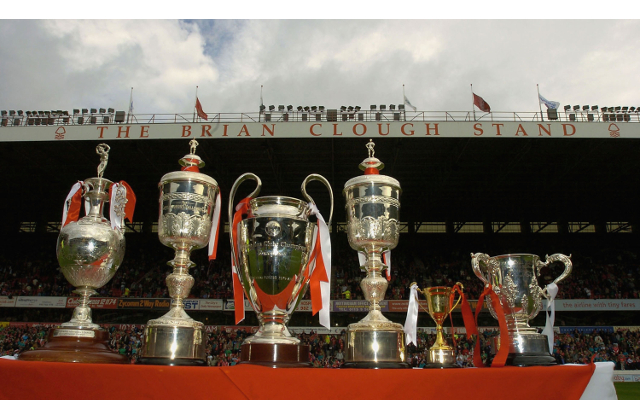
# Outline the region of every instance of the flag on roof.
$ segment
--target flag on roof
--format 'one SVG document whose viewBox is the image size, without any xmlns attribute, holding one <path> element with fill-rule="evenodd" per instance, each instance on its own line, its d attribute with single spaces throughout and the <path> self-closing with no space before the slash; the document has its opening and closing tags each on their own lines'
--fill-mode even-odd
<svg viewBox="0 0 640 400">
<path fill-rule="evenodd" d="M 558 108 L 560 105 L 560 103 L 558 102 L 548 100 L 541 95 L 539 93 L 539 100 L 549 109 L 558 109 Z"/>
<path fill-rule="evenodd" d="M 480 109 L 480 110 L 485 112 L 489 112 L 492 110 L 491 109 L 488 103 L 481 97 L 473 93 L 474 99 L 474 105 Z"/>
<path fill-rule="evenodd" d="M 198 98 L 196 98 L 196 103 L 195 107 L 198 115 L 199 117 L 205 120 L 208 120 L 208 116 L 203 110 Z"/>
</svg>

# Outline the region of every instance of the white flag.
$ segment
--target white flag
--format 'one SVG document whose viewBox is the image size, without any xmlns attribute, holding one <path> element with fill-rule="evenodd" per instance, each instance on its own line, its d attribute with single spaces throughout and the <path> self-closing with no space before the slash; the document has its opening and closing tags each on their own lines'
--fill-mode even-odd
<svg viewBox="0 0 640 400">
<path fill-rule="evenodd" d="M 560 104 L 559 102 L 551 101 L 548 100 L 541 95 L 539 93 L 539 98 L 542 103 L 549 109 L 559 109 L 557 108 L 561 105 Z"/>
<path fill-rule="evenodd" d="M 404 97 L 404 101 L 405 105 L 406 105 L 411 108 L 414 110 L 412 111 L 417 111 L 417 108 L 411 104 L 407 97 L 406 98 L 406 94 Z"/>
</svg>

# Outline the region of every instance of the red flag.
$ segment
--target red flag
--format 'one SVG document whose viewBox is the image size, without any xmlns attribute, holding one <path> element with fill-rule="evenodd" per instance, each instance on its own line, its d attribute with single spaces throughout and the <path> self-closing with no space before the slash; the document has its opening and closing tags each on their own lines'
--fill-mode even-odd
<svg viewBox="0 0 640 400">
<path fill-rule="evenodd" d="M 203 110 L 198 98 L 196 98 L 196 103 L 195 107 L 198 115 L 199 117 L 205 120 L 208 120 L 208 116 Z"/>
<path fill-rule="evenodd" d="M 474 100 L 474 105 L 478 107 L 481 111 L 488 112 L 492 111 L 491 110 L 489 104 L 485 102 L 485 101 L 482 97 L 478 96 L 474 93 L 473 92 Z"/>
</svg>

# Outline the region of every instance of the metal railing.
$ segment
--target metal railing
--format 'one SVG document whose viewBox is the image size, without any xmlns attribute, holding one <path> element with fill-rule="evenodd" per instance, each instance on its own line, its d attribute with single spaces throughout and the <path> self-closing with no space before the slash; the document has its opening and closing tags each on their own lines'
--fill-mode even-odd
<svg viewBox="0 0 640 400">
<path fill-rule="evenodd" d="M 34 112 L 20 113 L 3 111 L 0 119 L 2 127 L 24 126 L 91 125 L 149 124 L 170 123 L 175 124 L 198 123 L 220 124 L 229 123 L 285 123 L 304 122 L 311 123 L 334 122 L 350 122 L 354 123 L 367 122 L 385 123 L 398 122 L 483 122 L 503 121 L 524 122 L 603 122 L 607 123 L 618 122 L 640 122 L 640 112 L 586 110 L 555 110 L 555 112 L 511 112 L 495 111 L 490 113 L 466 111 L 411 111 L 397 110 L 345 111 L 337 110 L 311 111 L 274 111 L 242 113 L 209 113 L 207 121 L 192 113 L 166 114 L 128 114 L 123 111 L 104 113 L 76 113 L 70 114 L 66 111 Z"/>
</svg>

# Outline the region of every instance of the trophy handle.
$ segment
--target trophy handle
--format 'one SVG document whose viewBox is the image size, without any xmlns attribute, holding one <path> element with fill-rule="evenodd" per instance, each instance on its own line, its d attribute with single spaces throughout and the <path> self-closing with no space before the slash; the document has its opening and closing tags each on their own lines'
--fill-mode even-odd
<svg viewBox="0 0 640 400">
<path fill-rule="evenodd" d="M 472 266 L 473 270 L 477 277 L 481 279 L 486 286 L 490 283 L 488 278 L 484 275 L 480 266 L 481 261 L 484 265 L 488 265 L 491 259 L 490 256 L 484 253 L 477 253 L 475 254 L 471 253 L 472 262 Z"/>
<path fill-rule="evenodd" d="M 311 196 L 309 196 L 306 190 L 306 187 L 309 182 L 315 180 L 322 182 L 328 189 L 330 197 L 330 205 L 331 205 L 329 217 L 327 221 L 327 226 L 331 226 L 333 211 L 334 202 L 333 193 L 330 183 L 322 176 L 318 174 L 309 174 L 304 180 L 302 184 L 301 189 L 303 195 L 307 201 L 311 203 L 315 203 Z"/>
<path fill-rule="evenodd" d="M 546 255 L 546 262 L 540 262 L 539 266 L 538 273 L 542 267 L 546 266 L 554 262 L 558 261 L 562 262 L 565 266 L 565 271 L 552 282 L 556 284 L 564 279 L 571 273 L 572 269 L 572 263 L 570 259 L 571 255 L 567 256 L 563 254 L 557 253 L 550 256 Z"/>
<path fill-rule="evenodd" d="M 229 234 L 231 245 L 231 257 L 237 268 L 239 265 L 235 249 L 233 237 L 233 219 L 234 201 L 235 195 L 239 186 L 245 181 L 250 179 L 256 181 L 257 184 L 256 189 L 247 197 L 253 198 L 258 195 L 262 186 L 260 178 L 256 175 L 252 173 L 244 173 L 238 178 L 236 180 L 231 190 L 229 199 L 228 208 Z M 242 279 L 240 275 L 239 273 L 239 278 Z"/>
<path fill-rule="evenodd" d="M 456 291 L 454 286 L 453 288 L 452 286 L 450 297 L 449 304 L 450 302 L 450 313 L 458 306 L 462 299 L 462 291 L 464 288 L 463 284 L 461 282 L 457 282 L 455 286 L 458 286 L 460 290 L 458 299 L 454 306 L 453 304 L 452 306 L 453 301 L 452 301 L 455 296 Z"/>
</svg>

